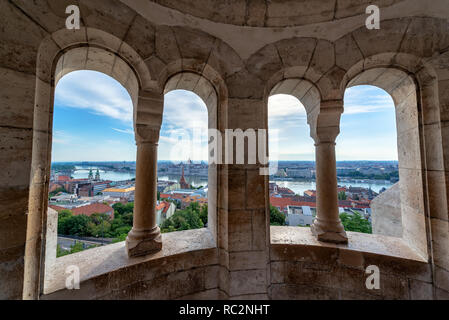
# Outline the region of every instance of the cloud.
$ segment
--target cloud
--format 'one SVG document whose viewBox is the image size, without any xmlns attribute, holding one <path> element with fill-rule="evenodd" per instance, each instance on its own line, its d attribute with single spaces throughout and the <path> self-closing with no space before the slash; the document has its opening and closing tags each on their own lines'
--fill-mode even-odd
<svg viewBox="0 0 449 320">
<path fill-rule="evenodd" d="M 389 109 L 394 108 L 394 103 L 392 97 L 386 92 L 382 89 L 372 86 L 355 86 L 357 87 L 352 87 L 346 90 L 344 100 L 344 107 L 345 109 L 344 114 L 349 115 L 378 112 L 385 111 Z"/>
<path fill-rule="evenodd" d="M 298 99 L 290 95 L 279 94 L 270 97 L 268 103 L 268 111 L 269 117 L 276 117 L 274 118 L 289 116 L 295 116 L 305 118 L 306 114 L 305 108 Z"/>
<path fill-rule="evenodd" d="M 164 136 L 160 136 L 160 141 L 167 143 L 174 144 L 175 144 L 180 140 L 176 139 L 170 137 Z"/>
<path fill-rule="evenodd" d="M 344 112 L 345 115 L 352 115 L 357 114 L 370 113 L 384 111 L 390 109 L 395 106 L 387 105 L 345 105 Z"/>
<path fill-rule="evenodd" d="M 268 116 L 269 126 L 270 130 L 277 128 L 281 128 L 284 130 L 288 128 L 298 128 L 307 127 L 307 121 L 306 112 L 304 107 L 297 98 L 290 95 L 280 94 L 269 97 L 268 105 Z"/>
<path fill-rule="evenodd" d="M 191 92 L 183 90 L 175 90 L 165 95 L 163 126 L 168 130 L 172 130 L 175 128 L 208 128 L 208 113 L 206 105 L 200 97 Z"/>
<path fill-rule="evenodd" d="M 126 134 L 133 135 L 135 134 L 133 129 L 124 129 L 112 128 L 112 130 L 122 133 Z"/>
<path fill-rule="evenodd" d="M 85 109 L 94 114 L 105 116 L 125 122 L 132 123 L 133 115 L 133 108 L 131 99 L 125 88 L 122 87 L 117 81 L 106 75 L 95 71 L 75 71 L 64 76 L 59 82 L 56 89 L 55 98 L 55 102 L 59 105 L 71 108 Z"/>
<path fill-rule="evenodd" d="M 64 131 L 60 130 L 57 130 L 53 132 L 53 137 L 52 142 L 55 144 L 67 145 L 68 144 L 72 141 L 73 141 L 73 137 Z"/>
</svg>

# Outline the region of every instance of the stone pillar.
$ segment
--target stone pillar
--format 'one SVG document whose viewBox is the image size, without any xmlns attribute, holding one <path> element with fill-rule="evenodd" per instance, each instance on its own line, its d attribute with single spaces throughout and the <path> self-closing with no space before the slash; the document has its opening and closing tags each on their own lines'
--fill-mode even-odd
<svg viewBox="0 0 449 320">
<path fill-rule="evenodd" d="M 158 144 L 150 142 L 138 142 L 137 147 L 136 177 L 134 209 L 133 227 L 126 240 L 126 248 L 130 257 L 150 254 L 162 250 L 162 242 L 160 230 L 156 223 L 157 186 L 157 152 Z"/>
<path fill-rule="evenodd" d="M 316 145 L 316 175 L 317 197 L 317 215 L 312 228 L 312 232 L 317 238 L 320 241 L 340 243 L 347 243 L 348 240 L 339 216 L 336 169 L 335 146 L 335 142 L 321 142 Z"/>
<path fill-rule="evenodd" d="M 316 143 L 316 176 L 317 198 L 317 213 L 316 218 L 311 228 L 312 233 L 316 236 L 319 241 L 338 243 L 347 243 L 348 239 L 345 231 L 339 216 L 336 166 L 335 145 L 335 140 L 339 132 L 339 128 L 340 116 L 343 111 L 342 101 L 332 101 L 330 102 L 321 103 L 319 113 L 314 119 L 312 123 L 312 136 Z"/>
<path fill-rule="evenodd" d="M 126 247 L 129 257 L 135 257 L 154 253 L 162 249 L 162 239 L 160 230 L 156 222 L 157 188 L 157 154 L 160 126 L 162 121 L 163 105 L 163 95 L 147 92 L 140 92 L 138 103 L 134 116 L 137 151 L 135 193 L 133 227 L 126 240 Z"/>
<path fill-rule="evenodd" d="M 220 265 L 219 288 L 230 299 L 267 299 L 270 280 L 269 261 L 269 249 L 270 237 L 269 230 L 268 177 L 261 174 L 261 169 L 265 167 L 260 163 L 252 164 L 247 160 L 252 155 L 248 152 L 258 143 L 257 128 L 266 128 L 263 100 L 251 99 L 229 98 L 228 106 L 227 122 L 223 121 L 226 129 L 240 129 L 244 131 L 251 129 L 256 129 L 255 134 L 248 141 L 249 148 L 245 147 L 238 150 L 235 144 L 230 150 L 234 150 L 234 154 L 240 152 L 244 153 L 245 164 L 228 163 L 219 167 L 219 223 L 218 230 Z M 230 139 L 226 139 L 224 143 L 229 143 Z"/>
</svg>

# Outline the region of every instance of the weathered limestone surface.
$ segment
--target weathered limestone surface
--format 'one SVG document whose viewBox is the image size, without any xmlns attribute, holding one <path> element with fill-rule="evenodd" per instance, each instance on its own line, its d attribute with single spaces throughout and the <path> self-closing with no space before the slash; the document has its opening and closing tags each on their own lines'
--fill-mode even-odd
<svg viewBox="0 0 449 320">
<path fill-rule="evenodd" d="M 395 185 L 387 190 L 374 199 L 371 204 L 372 214 L 371 216 L 372 220 L 373 233 L 396 237 L 402 237 L 401 214 L 400 192 L 399 183 L 396 183 Z"/>
<path fill-rule="evenodd" d="M 81 30 L 65 30 L 65 8 L 71 1 L 54 0 L 42 1 L 0 0 L 0 160 L 3 165 L 0 179 L 0 299 L 133 299 L 240 299 L 245 298 L 334 299 L 449 299 L 448 167 L 449 163 L 449 7 L 446 0 L 423 1 L 419 0 L 337 1 L 224 1 L 212 0 L 190 1 L 80 0 Z M 268 178 L 259 174 L 265 163 L 248 164 L 249 153 L 245 151 L 243 164 L 213 164 L 209 170 L 209 228 L 160 236 L 154 222 L 154 195 L 157 146 L 163 111 L 163 94 L 176 89 L 190 90 L 198 94 L 208 106 L 209 126 L 224 134 L 226 129 L 268 129 L 267 101 L 270 95 L 281 93 L 296 96 L 305 106 L 311 134 L 317 146 L 319 219 L 314 227 L 315 238 L 308 229 L 269 228 Z M 44 232 L 48 222 L 46 198 L 51 150 L 54 88 L 61 76 L 82 68 L 103 72 L 118 80 L 130 93 L 134 107 L 134 125 L 139 152 L 135 225 L 128 242 L 129 258 L 124 242 L 52 261 L 50 255 L 44 260 Z M 338 216 L 335 168 L 335 141 L 340 131 L 340 117 L 344 110 L 343 96 L 346 88 L 361 84 L 376 85 L 387 91 L 395 101 L 399 152 L 400 179 L 399 196 L 402 238 L 374 235 L 344 234 Z M 77 291 L 64 290 L 64 274 L 67 263 L 78 263 L 82 271 L 82 289 Z M 366 291 L 364 268 L 372 264 L 379 265 L 382 277 L 381 291 Z M 381 30 L 367 30 L 365 9 L 369 3 L 381 7 Z"/>
</svg>

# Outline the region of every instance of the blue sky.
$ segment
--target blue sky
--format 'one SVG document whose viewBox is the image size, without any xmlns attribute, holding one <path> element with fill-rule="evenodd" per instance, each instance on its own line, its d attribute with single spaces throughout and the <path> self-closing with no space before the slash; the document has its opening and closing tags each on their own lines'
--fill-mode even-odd
<svg viewBox="0 0 449 320">
<path fill-rule="evenodd" d="M 127 91 L 115 80 L 101 73 L 90 71 L 75 71 L 63 77 L 58 84 L 55 94 L 53 149 L 52 156 L 53 162 L 68 161 L 135 161 L 136 149 L 132 124 L 132 103 Z M 337 140 L 337 160 L 397 160 L 396 133 L 394 107 L 391 97 L 383 90 L 370 86 L 358 86 L 347 90 L 345 97 L 345 112 L 342 117 L 340 134 Z M 168 93 L 165 98 L 164 116 L 159 147 L 159 160 L 207 160 L 207 110 L 203 101 L 193 93 L 179 90 Z M 269 99 L 270 150 L 276 150 L 273 146 L 277 145 L 280 160 L 314 160 L 314 144 L 310 136 L 304 109 L 300 102 L 294 97 L 285 95 L 276 95 Z"/>
</svg>

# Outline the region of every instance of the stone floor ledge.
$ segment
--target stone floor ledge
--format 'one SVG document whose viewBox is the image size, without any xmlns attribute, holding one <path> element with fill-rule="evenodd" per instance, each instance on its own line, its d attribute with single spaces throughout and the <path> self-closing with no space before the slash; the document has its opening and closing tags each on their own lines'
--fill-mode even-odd
<svg viewBox="0 0 449 320">
<path fill-rule="evenodd" d="M 352 251 L 371 254 L 375 254 L 392 257 L 416 261 L 417 262 L 428 263 L 427 259 L 423 257 L 414 250 L 401 238 L 392 237 L 381 235 L 368 234 L 353 232 L 347 232 L 348 240 L 348 244 L 337 244 L 326 242 L 320 242 L 312 235 L 311 228 L 301 227 L 271 226 L 271 246 L 288 245 L 308 246 L 312 251 L 313 247 L 330 248 L 347 251 Z"/>
<path fill-rule="evenodd" d="M 90 279 L 116 271 L 120 269 L 136 267 L 141 264 L 148 263 L 152 263 L 162 265 L 166 264 L 165 260 L 184 254 L 191 254 L 198 252 L 216 248 L 214 240 L 212 235 L 207 228 L 183 231 L 162 234 L 163 249 L 157 253 L 145 256 L 133 258 L 129 258 L 125 249 L 125 242 L 122 242 L 100 247 L 69 255 L 56 259 L 53 265 L 48 267 L 45 278 L 44 291 L 44 296 L 62 290 L 66 290 L 66 271 L 69 266 L 78 266 L 80 271 L 80 281 L 82 286 L 84 282 Z M 192 261 L 191 263 L 203 264 L 208 262 L 201 259 L 196 259 L 199 261 Z M 182 265 L 188 265 L 181 257 L 179 263 Z M 216 263 L 216 261 L 210 261 L 210 265 Z M 210 257 L 206 254 L 206 258 Z"/>
</svg>

